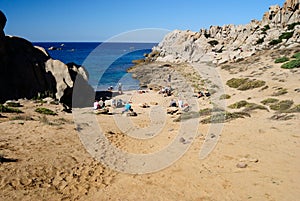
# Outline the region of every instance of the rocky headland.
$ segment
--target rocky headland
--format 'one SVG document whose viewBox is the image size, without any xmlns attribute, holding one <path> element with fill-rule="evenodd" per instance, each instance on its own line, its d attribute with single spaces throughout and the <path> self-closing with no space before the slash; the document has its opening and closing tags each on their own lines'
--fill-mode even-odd
<svg viewBox="0 0 300 201">
<path fill-rule="evenodd" d="M 220 26 L 212 26 L 208 29 L 202 29 L 197 32 L 189 31 L 175 30 L 166 35 L 164 39 L 156 46 L 146 59 L 148 61 L 170 62 L 174 63 L 191 62 L 210 62 L 214 64 L 220 64 L 242 60 L 242 59 L 253 55 L 259 51 L 271 49 L 282 49 L 296 47 L 300 42 L 300 20 L 299 0 L 287 0 L 281 8 L 279 5 L 270 6 L 269 11 L 264 14 L 261 20 L 252 20 L 249 24 L 243 25 L 234 25 L 232 24 Z"/>
</svg>

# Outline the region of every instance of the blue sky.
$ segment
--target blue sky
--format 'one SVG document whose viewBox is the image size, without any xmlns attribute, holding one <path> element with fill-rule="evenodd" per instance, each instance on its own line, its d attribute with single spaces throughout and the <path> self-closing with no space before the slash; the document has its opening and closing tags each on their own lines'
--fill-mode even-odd
<svg viewBox="0 0 300 201">
<path fill-rule="evenodd" d="M 138 0 L 55 0 L 0 0 L 0 8 L 5 14 L 8 19 L 5 29 L 5 34 L 20 36 L 33 42 L 46 41 L 95 41 L 97 42 L 104 41 L 119 34 L 133 30 L 148 28 L 158 28 L 172 30 L 176 29 L 198 31 L 202 28 L 209 28 L 210 25 L 239 24 L 247 24 L 253 19 L 261 20 L 264 12 L 268 11 L 269 6 L 277 4 L 282 6 L 285 1 L 281 0 L 216 0 L 212 1 L 208 0 L 148 0 L 146 1 Z"/>
</svg>

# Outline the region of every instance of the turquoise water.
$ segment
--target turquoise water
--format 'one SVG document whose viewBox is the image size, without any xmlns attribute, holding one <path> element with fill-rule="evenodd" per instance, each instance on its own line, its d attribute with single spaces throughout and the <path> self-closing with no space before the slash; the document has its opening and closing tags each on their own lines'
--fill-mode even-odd
<svg viewBox="0 0 300 201">
<path fill-rule="evenodd" d="M 89 73 L 89 82 L 95 90 L 106 90 L 109 86 L 113 86 L 115 88 L 118 82 L 122 83 L 124 90 L 135 89 L 139 88 L 139 81 L 131 77 L 131 74 L 127 73 L 126 70 L 133 65 L 132 60 L 140 59 L 143 58 L 145 53 L 151 52 L 151 48 L 157 44 L 153 43 L 106 43 L 84 42 L 43 42 L 41 43 L 32 43 L 35 45 L 45 48 L 49 53 L 52 58 L 60 60 L 65 63 L 73 62 L 80 65 L 83 65 Z M 56 50 L 48 50 L 51 47 L 56 47 Z"/>
</svg>

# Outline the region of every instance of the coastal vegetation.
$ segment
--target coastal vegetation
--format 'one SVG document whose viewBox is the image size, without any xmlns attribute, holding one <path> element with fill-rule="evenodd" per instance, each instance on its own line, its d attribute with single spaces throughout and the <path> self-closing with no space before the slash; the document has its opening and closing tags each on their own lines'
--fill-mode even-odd
<svg viewBox="0 0 300 201">
<path fill-rule="evenodd" d="M 42 114 L 49 115 L 56 115 L 58 114 L 53 111 L 47 108 L 37 108 L 36 107 L 35 112 Z"/>
<path fill-rule="evenodd" d="M 263 99 L 265 100 L 261 101 L 262 104 L 267 105 L 275 103 L 279 101 L 279 99 L 273 98 L 266 98 L 268 99 Z"/>
<path fill-rule="evenodd" d="M 294 100 L 283 100 L 275 104 L 270 105 L 270 109 L 282 112 L 287 110 L 290 109 L 294 102 L 292 101 Z"/>
<path fill-rule="evenodd" d="M 275 63 L 282 63 L 290 60 L 289 59 L 289 58 L 285 56 L 283 57 L 277 58 L 275 61 Z"/>
<path fill-rule="evenodd" d="M 24 112 L 16 108 L 6 106 L 2 104 L 0 104 L 0 112 L 3 113 L 22 113 Z"/>
<path fill-rule="evenodd" d="M 229 99 L 232 97 L 228 94 L 222 94 L 219 98 L 220 100 Z"/>
<path fill-rule="evenodd" d="M 216 113 L 200 121 L 200 122 L 204 124 L 215 123 L 223 123 L 239 118 L 251 117 L 251 115 L 249 113 L 245 112 L 230 112 L 226 111 L 224 112 Z"/>
<path fill-rule="evenodd" d="M 288 93 L 287 89 L 283 88 L 279 88 L 274 92 L 273 91 L 272 96 L 278 96 L 283 95 L 287 93 Z"/>
<path fill-rule="evenodd" d="M 229 87 L 238 89 L 239 90 L 243 90 L 241 91 L 252 89 L 261 87 L 265 85 L 265 81 L 259 80 L 252 80 L 248 78 L 231 78 L 231 79 L 226 82 L 226 83 Z"/>
<path fill-rule="evenodd" d="M 239 101 L 228 106 L 228 108 L 235 109 L 245 108 L 244 109 L 243 111 L 248 111 L 246 112 L 258 109 L 263 110 L 267 110 L 267 111 L 269 110 L 265 107 L 261 105 L 259 105 L 255 103 L 250 103 L 244 100 L 240 100 L 242 101 Z"/>
</svg>

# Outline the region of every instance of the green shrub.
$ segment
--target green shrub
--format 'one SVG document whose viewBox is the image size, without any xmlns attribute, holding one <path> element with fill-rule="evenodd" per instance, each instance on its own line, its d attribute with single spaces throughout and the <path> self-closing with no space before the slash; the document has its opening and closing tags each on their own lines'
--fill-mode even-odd
<svg viewBox="0 0 300 201">
<path fill-rule="evenodd" d="M 291 57 L 293 58 L 300 59 L 300 52 L 298 52 L 296 53 Z"/>
<path fill-rule="evenodd" d="M 264 38 L 261 38 L 257 40 L 256 43 L 257 44 L 262 44 L 264 42 Z"/>
<path fill-rule="evenodd" d="M 299 113 L 300 111 L 300 104 L 297 105 L 290 109 L 285 112 L 289 113 Z"/>
<path fill-rule="evenodd" d="M 279 40 L 287 39 L 287 40 L 292 37 L 294 32 L 293 31 L 291 32 L 287 32 L 283 33 L 279 36 Z"/>
<path fill-rule="evenodd" d="M 282 101 L 281 101 L 275 104 L 270 105 L 270 109 L 278 111 L 284 111 L 288 109 L 292 106 L 294 102 L 291 100 L 284 100 Z"/>
<path fill-rule="evenodd" d="M 229 80 L 226 83 L 229 87 L 236 88 L 239 90 L 246 90 L 260 87 L 265 85 L 265 81 L 257 80 L 251 80 L 247 78 L 233 78 Z"/>
<path fill-rule="evenodd" d="M 265 85 L 265 81 L 257 80 L 250 80 L 248 81 L 239 87 L 238 86 L 238 90 L 245 90 L 257 88 L 261 87 Z"/>
<path fill-rule="evenodd" d="M 244 112 L 235 112 L 231 113 L 226 111 L 223 112 L 214 114 L 211 116 L 200 121 L 200 122 L 204 124 L 215 123 L 222 123 L 226 122 L 239 118 L 244 118 L 245 116 L 250 117 L 252 116 L 248 113 Z"/>
<path fill-rule="evenodd" d="M 265 105 L 266 105 L 278 102 L 280 100 L 273 98 L 266 98 L 268 99 L 264 99 L 264 100 L 260 102 Z"/>
<path fill-rule="evenodd" d="M 238 109 L 244 107 L 245 109 L 244 108 L 243 112 L 247 112 L 258 109 L 263 110 L 267 110 L 268 112 L 268 109 L 264 106 L 253 103 L 250 103 L 244 100 L 242 100 L 228 106 L 228 108 L 234 109 Z"/>
<path fill-rule="evenodd" d="M 228 106 L 228 108 L 234 109 L 238 109 L 242 107 L 244 107 L 248 104 L 249 104 L 247 101 L 243 100 L 241 101 L 239 101 L 235 103 Z"/>
<path fill-rule="evenodd" d="M 293 30 L 296 25 L 300 25 L 300 22 L 295 22 L 297 23 L 293 23 L 286 26 L 288 26 L 288 30 Z"/>
<path fill-rule="evenodd" d="M 225 83 L 230 87 L 233 88 L 237 88 L 243 84 L 247 82 L 248 78 L 233 78 L 229 80 Z"/>
<path fill-rule="evenodd" d="M 215 46 L 218 45 L 219 42 L 216 40 L 212 40 L 208 42 L 211 46 Z"/>
<path fill-rule="evenodd" d="M 0 112 L 5 113 L 24 113 L 22 111 L 16 108 L 13 108 L 5 106 L 2 104 L 0 104 Z"/>
<path fill-rule="evenodd" d="M 222 100 L 226 99 L 230 99 L 232 97 L 230 95 L 226 94 L 222 94 L 219 99 Z"/>
<path fill-rule="evenodd" d="M 279 89 L 275 92 L 271 95 L 273 96 L 278 96 L 288 93 L 287 89 L 279 88 L 281 89 Z"/>
<path fill-rule="evenodd" d="M 265 25 L 262 29 L 263 32 L 265 32 L 270 29 L 270 26 L 269 25 Z"/>
<path fill-rule="evenodd" d="M 285 56 L 283 57 L 277 58 L 275 61 L 275 63 L 283 63 L 290 60 L 289 59 L 289 58 Z"/>
<path fill-rule="evenodd" d="M 266 106 L 256 104 L 254 103 L 249 103 L 245 106 L 245 110 L 244 108 L 243 112 L 248 112 L 259 109 L 260 110 L 264 110 L 269 111 L 268 108 L 264 107 Z"/>
<path fill-rule="evenodd" d="M 39 114 L 52 115 L 56 115 L 58 114 L 53 111 L 49 109 L 45 108 L 37 108 L 36 107 L 35 112 L 41 113 Z"/>
<path fill-rule="evenodd" d="M 281 67 L 281 68 L 288 69 L 299 68 L 300 66 L 300 59 L 296 59 L 298 60 L 292 60 L 288 62 L 283 64 Z"/>
<path fill-rule="evenodd" d="M 18 102 L 6 102 L 6 106 L 11 107 L 22 107 L 22 105 Z"/>
<path fill-rule="evenodd" d="M 279 39 L 275 39 L 271 41 L 270 40 L 269 45 L 274 45 L 278 44 L 282 42 L 283 41 Z"/>
</svg>

